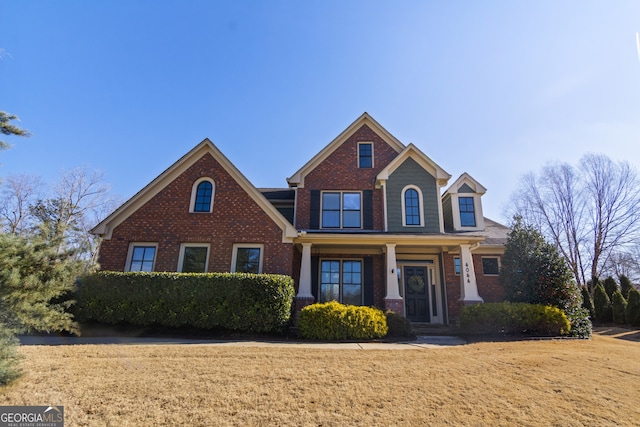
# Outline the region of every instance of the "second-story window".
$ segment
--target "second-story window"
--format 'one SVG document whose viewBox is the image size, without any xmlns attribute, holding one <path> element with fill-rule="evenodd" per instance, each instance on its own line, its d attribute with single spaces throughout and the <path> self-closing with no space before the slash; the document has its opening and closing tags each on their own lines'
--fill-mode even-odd
<svg viewBox="0 0 640 427">
<path fill-rule="evenodd" d="M 406 225 L 420 225 L 420 219 L 419 198 L 417 190 L 411 188 L 406 190 L 404 195 L 405 211 L 405 219 Z"/>
<path fill-rule="evenodd" d="M 190 209 L 190 212 L 200 212 L 198 213 L 207 212 L 205 213 L 212 212 L 214 189 L 213 181 L 208 178 L 202 178 L 194 183 L 192 190 Z"/>
<path fill-rule="evenodd" d="M 475 227 L 476 225 L 474 202 L 473 197 L 459 197 L 460 223 L 462 227 Z"/>
<path fill-rule="evenodd" d="M 362 220 L 361 221 L 362 213 L 361 193 L 357 192 L 324 192 L 322 195 L 322 218 L 321 220 L 322 228 L 361 228 Z"/>
<path fill-rule="evenodd" d="M 373 143 L 358 143 L 358 168 L 373 168 Z"/>
</svg>

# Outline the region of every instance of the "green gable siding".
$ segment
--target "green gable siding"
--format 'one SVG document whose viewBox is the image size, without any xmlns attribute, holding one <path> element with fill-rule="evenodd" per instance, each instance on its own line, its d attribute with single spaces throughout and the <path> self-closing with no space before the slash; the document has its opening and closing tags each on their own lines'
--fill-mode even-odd
<svg viewBox="0 0 640 427">
<path fill-rule="evenodd" d="M 436 233 L 440 232 L 439 216 L 438 209 L 438 200 L 439 196 L 437 188 L 436 179 L 419 165 L 415 160 L 408 158 L 405 162 L 396 169 L 390 176 L 387 182 L 386 195 L 388 227 L 388 232 L 417 232 Z M 413 226 L 407 227 L 403 227 L 402 209 L 402 190 L 408 185 L 414 185 L 421 189 L 423 200 L 423 211 L 425 218 L 423 218 L 424 227 L 419 227 Z"/>
<path fill-rule="evenodd" d="M 445 230 L 453 230 L 454 226 L 453 225 L 453 215 L 451 197 L 448 193 L 443 200 L 443 215 L 445 227 Z"/>
<path fill-rule="evenodd" d="M 465 183 L 458 189 L 458 193 L 475 193 L 475 192 L 469 185 Z"/>
</svg>

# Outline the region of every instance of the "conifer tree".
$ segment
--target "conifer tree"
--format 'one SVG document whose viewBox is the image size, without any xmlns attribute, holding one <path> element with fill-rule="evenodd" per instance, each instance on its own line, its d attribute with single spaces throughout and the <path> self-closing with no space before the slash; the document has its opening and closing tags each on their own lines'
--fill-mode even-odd
<svg viewBox="0 0 640 427">
<path fill-rule="evenodd" d="M 629 278 L 625 275 L 621 275 L 619 278 L 621 289 L 622 295 L 626 298 L 624 299 L 628 299 L 629 293 L 629 292 L 633 286 Z"/>
<path fill-rule="evenodd" d="M 583 300 L 583 302 L 582 307 L 586 309 L 589 313 L 589 314 L 593 319 L 594 315 L 594 308 L 593 301 L 590 294 L 587 286 L 582 286 L 581 288 L 581 292 Z"/>
<path fill-rule="evenodd" d="M 612 309 L 613 321 L 618 324 L 624 324 L 625 321 L 627 302 L 620 290 L 616 290 L 613 294 L 612 300 L 611 301 L 612 305 Z"/>
<path fill-rule="evenodd" d="M 640 326 L 640 291 L 634 288 L 630 288 L 629 295 L 627 304 L 626 315 L 626 322 L 634 326 Z"/>
<path fill-rule="evenodd" d="M 619 289 L 617 284 L 615 280 L 612 276 L 608 276 L 605 280 L 603 284 L 605 290 L 610 300 L 614 299 L 613 298 L 613 294 Z"/>
<path fill-rule="evenodd" d="M 593 297 L 595 315 L 595 319 L 600 322 L 610 322 L 613 320 L 613 316 L 611 302 L 602 284 L 598 283 L 594 290 L 594 299 Z"/>
<path fill-rule="evenodd" d="M 66 311 L 70 304 L 65 298 L 73 289 L 76 278 L 82 273 L 82 263 L 74 259 L 69 252 L 58 252 L 56 246 L 35 238 L 28 239 L 8 234 L 0 234 L 0 323 L 15 333 L 34 331 L 62 331 L 77 332 L 77 327 L 70 314 Z"/>
</svg>

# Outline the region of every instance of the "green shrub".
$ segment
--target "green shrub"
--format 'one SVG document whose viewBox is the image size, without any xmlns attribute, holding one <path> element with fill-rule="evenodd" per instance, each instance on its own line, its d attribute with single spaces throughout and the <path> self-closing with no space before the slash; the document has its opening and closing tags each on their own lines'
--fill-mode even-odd
<svg viewBox="0 0 640 427">
<path fill-rule="evenodd" d="M 467 306 L 462 309 L 460 319 L 462 329 L 470 333 L 487 334 L 527 334 L 555 336 L 570 333 L 570 323 L 564 312 L 556 307 L 534 304 L 502 302 L 504 303 L 486 303 Z"/>
<path fill-rule="evenodd" d="M 625 322 L 627 302 L 619 289 L 613 293 L 612 302 L 612 317 L 614 322 L 618 324 L 624 324 Z"/>
<path fill-rule="evenodd" d="M 584 286 L 581 287 L 581 292 L 583 300 L 582 307 L 587 310 L 590 316 L 594 318 L 594 308 L 593 301 L 589 292 L 588 287 Z"/>
<path fill-rule="evenodd" d="M 413 333 L 410 320 L 406 318 L 391 310 L 387 310 L 385 313 L 388 330 L 387 335 L 393 337 L 413 337 Z"/>
<path fill-rule="evenodd" d="M 572 308 L 564 311 L 570 322 L 570 330 L 568 335 L 572 337 L 587 339 L 591 337 L 592 333 L 592 324 L 589 312 L 586 308 L 578 307 L 580 308 Z"/>
<path fill-rule="evenodd" d="M 297 324 L 300 336 L 307 339 L 324 340 L 355 340 L 379 338 L 385 336 L 388 331 L 385 314 L 380 310 L 373 307 L 346 305 L 341 304 L 335 301 L 324 303 L 312 304 L 303 308 L 298 315 L 298 320 Z"/>
<path fill-rule="evenodd" d="M 640 326 L 640 293 L 637 289 L 633 288 L 629 292 L 626 311 L 626 322 L 634 326 Z"/>
<path fill-rule="evenodd" d="M 613 294 L 619 289 L 617 284 L 615 280 L 612 276 L 610 276 L 605 279 L 603 286 L 607 294 L 607 295 L 612 302 L 613 299 Z"/>
<path fill-rule="evenodd" d="M 19 377 L 22 373 L 19 367 L 20 356 L 17 350 L 19 342 L 10 330 L 0 323 L 0 386 L 5 386 L 9 384 Z"/>
<path fill-rule="evenodd" d="M 611 302 L 609 297 L 607 294 L 605 289 L 602 284 L 598 283 L 594 290 L 594 295 L 593 299 L 594 305 L 595 320 L 599 322 L 611 322 L 613 319 L 613 315 Z"/>
<path fill-rule="evenodd" d="M 622 274 L 619 278 L 621 289 L 622 294 L 626 300 L 627 299 L 628 299 L 629 292 L 633 286 L 630 280 L 627 276 L 623 275 Z"/>
<path fill-rule="evenodd" d="M 79 322 L 93 321 L 110 324 L 124 323 L 142 326 L 158 325 L 168 327 L 190 326 L 204 329 L 223 328 L 231 330 L 255 332 L 279 332 L 287 326 L 290 318 L 294 294 L 293 280 L 287 276 L 276 275 L 233 273 L 128 273 L 103 271 L 83 277 L 78 285 L 75 296 L 77 302 L 73 311 Z"/>
</svg>

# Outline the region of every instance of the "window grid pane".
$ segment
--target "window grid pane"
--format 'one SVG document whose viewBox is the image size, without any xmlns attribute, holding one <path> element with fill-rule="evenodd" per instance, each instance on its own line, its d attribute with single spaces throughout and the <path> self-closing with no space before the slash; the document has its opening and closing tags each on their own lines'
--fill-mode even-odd
<svg viewBox="0 0 640 427">
<path fill-rule="evenodd" d="M 459 206 L 460 214 L 461 226 L 466 227 L 476 227 L 474 206 L 473 197 L 459 197 Z"/>
<path fill-rule="evenodd" d="M 420 225 L 419 210 L 419 201 L 418 192 L 414 189 L 409 189 L 405 191 L 405 217 L 406 225 Z"/>
<path fill-rule="evenodd" d="M 359 144 L 359 168 L 372 168 L 372 144 Z"/>
<path fill-rule="evenodd" d="M 194 206 L 194 212 L 208 212 L 211 210 L 212 184 L 209 182 L 205 181 L 198 184 L 196 195 L 196 198 Z"/>
<path fill-rule="evenodd" d="M 130 271 L 136 271 L 149 272 L 153 271 L 153 265 L 155 256 L 155 252 L 156 248 L 153 246 L 135 246 L 133 249 L 132 259 L 131 260 Z"/>
<path fill-rule="evenodd" d="M 330 261 L 322 261 L 321 266 L 320 302 L 327 302 L 333 300 L 339 301 L 340 264 L 340 262 L 332 260 Z"/>
<path fill-rule="evenodd" d="M 340 228 L 340 193 L 323 193 L 322 198 L 322 228 Z"/>
<path fill-rule="evenodd" d="M 361 193 L 343 193 L 343 227 L 348 228 L 361 228 Z"/>
<path fill-rule="evenodd" d="M 182 272 L 189 273 L 201 273 L 206 271 L 207 247 L 185 247 L 183 259 Z"/>
<path fill-rule="evenodd" d="M 321 263 L 320 293 L 319 298 L 320 302 L 325 302 L 335 300 L 345 304 L 358 305 L 362 305 L 362 261 L 356 261 L 324 260 Z"/>
<path fill-rule="evenodd" d="M 238 272 L 248 273 L 252 273 L 259 274 L 260 258 L 260 248 L 238 248 L 237 250 L 235 271 Z"/>
<path fill-rule="evenodd" d="M 362 195 L 358 192 L 324 192 L 322 195 L 322 228 L 361 228 L 362 220 L 362 199 Z"/>
<path fill-rule="evenodd" d="M 483 272 L 484 275 L 498 275 L 499 273 L 499 267 L 498 258 L 482 258 Z"/>
</svg>

